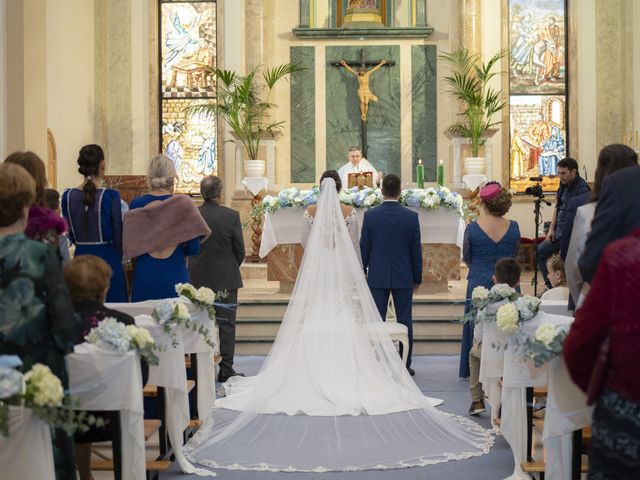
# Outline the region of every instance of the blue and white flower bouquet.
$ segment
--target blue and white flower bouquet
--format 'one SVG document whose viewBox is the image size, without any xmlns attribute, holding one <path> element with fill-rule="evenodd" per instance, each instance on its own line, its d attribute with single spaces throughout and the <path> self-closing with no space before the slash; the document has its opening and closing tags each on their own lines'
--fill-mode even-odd
<svg viewBox="0 0 640 480">
<path fill-rule="evenodd" d="M 538 313 L 540 305 L 540 299 L 529 295 L 525 295 L 512 302 L 507 303 L 499 308 L 496 314 L 496 325 L 504 332 L 510 334 L 515 333 L 524 322 L 530 320 Z"/>
<path fill-rule="evenodd" d="M 568 333 L 568 327 L 559 327 L 551 323 L 543 323 L 537 328 L 533 338 L 528 337 L 519 339 L 520 348 L 526 357 L 531 359 L 536 367 L 540 367 L 551 359 L 561 355 L 564 340 Z"/>
<path fill-rule="evenodd" d="M 212 321 L 216 321 L 215 307 L 217 300 L 228 297 L 228 292 L 224 291 L 215 292 L 211 289 L 206 287 L 195 288 L 191 283 L 179 283 L 175 285 L 175 290 L 177 294 L 186 298 L 191 301 L 194 305 L 202 310 L 207 312 L 209 317 Z"/>
<path fill-rule="evenodd" d="M 209 329 L 203 325 L 195 323 L 192 319 L 187 307 L 181 302 L 177 302 L 166 301 L 159 304 L 154 307 L 151 315 L 163 328 L 170 336 L 174 347 L 177 345 L 177 338 L 176 327 L 182 327 L 188 329 L 200 334 L 211 348 L 215 350 L 215 345 L 211 337 Z"/>
<path fill-rule="evenodd" d="M 93 328 L 85 338 L 87 342 L 94 344 L 101 342 L 108 344 L 120 352 L 124 353 L 134 349 L 138 351 L 141 357 L 150 365 L 158 365 L 159 359 L 155 352 L 157 347 L 153 338 L 147 330 L 133 325 L 126 325 L 117 321 L 115 318 L 107 317 L 100 322 L 97 326 Z"/>
<path fill-rule="evenodd" d="M 518 294 L 513 288 L 506 284 L 494 284 L 490 290 L 480 286 L 473 288 L 471 300 L 471 309 L 464 317 L 464 322 L 471 321 L 475 323 L 482 321 L 496 321 L 496 314 L 495 310 L 486 308 L 492 305 L 506 301 L 514 301 L 518 298 Z"/>
</svg>

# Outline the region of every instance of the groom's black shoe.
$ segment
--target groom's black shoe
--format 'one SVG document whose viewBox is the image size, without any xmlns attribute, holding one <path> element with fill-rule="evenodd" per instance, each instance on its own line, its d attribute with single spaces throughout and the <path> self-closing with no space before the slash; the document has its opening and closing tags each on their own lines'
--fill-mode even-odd
<svg viewBox="0 0 640 480">
<path fill-rule="evenodd" d="M 407 367 L 407 370 L 411 376 L 414 376 L 415 374 L 415 370 L 413 368 L 409 367 Z"/>
<path fill-rule="evenodd" d="M 240 373 L 233 371 L 231 372 L 220 372 L 218 376 L 218 382 L 225 382 L 230 378 L 234 376 L 238 376 L 245 377 L 244 373 Z"/>
</svg>

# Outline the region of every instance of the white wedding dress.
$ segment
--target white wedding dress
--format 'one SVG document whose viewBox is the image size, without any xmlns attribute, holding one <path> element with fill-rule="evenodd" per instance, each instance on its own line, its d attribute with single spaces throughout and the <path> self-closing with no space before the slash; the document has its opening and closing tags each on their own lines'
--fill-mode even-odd
<svg viewBox="0 0 640 480">
<path fill-rule="evenodd" d="M 223 386 L 227 396 L 219 400 L 205 423 L 185 447 L 189 461 L 207 468 L 276 471 L 347 471 L 412 467 L 463 459 L 488 453 L 493 441 L 492 434 L 469 419 L 437 411 L 413 382 L 384 327 L 370 292 L 341 211 L 333 179 L 324 179 L 317 209 L 294 290 L 274 344 L 259 373 L 253 377 L 233 377 Z"/>
</svg>

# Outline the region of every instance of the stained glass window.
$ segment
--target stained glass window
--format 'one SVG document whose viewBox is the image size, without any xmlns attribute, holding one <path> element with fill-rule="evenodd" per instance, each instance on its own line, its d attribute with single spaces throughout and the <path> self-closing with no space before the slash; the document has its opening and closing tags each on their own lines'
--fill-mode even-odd
<svg viewBox="0 0 640 480">
<path fill-rule="evenodd" d="M 160 33 L 161 125 L 162 151 L 173 159 L 180 177 L 177 191 L 197 191 L 201 177 L 218 173 L 217 125 L 214 118 L 186 112 L 189 106 L 215 102 L 215 84 L 208 73 L 216 64 L 216 1 L 160 1 Z"/>
<path fill-rule="evenodd" d="M 543 191 L 557 191 L 559 184 L 557 173 L 557 162 L 567 155 L 568 141 L 567 137 L 566 64 L 566 0 L 509 0 L 509 42 L 510 64 L 509 74 L 510 108 L 510 187 L 517 192 L 522 192 L 531 184 L 530 177 L 543 177 Z"/>
</svg>

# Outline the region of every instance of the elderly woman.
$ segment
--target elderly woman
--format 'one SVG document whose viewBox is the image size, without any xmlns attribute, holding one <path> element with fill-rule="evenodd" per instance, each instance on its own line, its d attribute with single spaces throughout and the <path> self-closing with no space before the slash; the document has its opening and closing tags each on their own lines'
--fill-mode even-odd
<svg viewBox="0 0 640 480">
<path fill-rule="evenodd" d="M 28 370 L 36 363 L 46 364 L 62 382 L 64 387 L 68 389 L 68 379 L 63 356 L 71 350 L 80 332 L 80 323 L 74 312 L 63 277 L 60 262 L 52 249 L 42 243 L 27 239 L 24 232 L 28 222 L 29 209 L 35 199 L 36 185 L 32 177 L 20 166 L 5 162 L 0 167 L 0 254 L 0 354 L 18 355 L 22 360 L 24 369 Z M 75 471 L 73 459 L 73 442 L 60 430 L 52 430 L 53 448 L 57 479 L 75 480 Z"/>
<path fill-rule="evenodd" d="M 583 307 L 579 309 L 563 346 L 565 361 L 572 378 L 578 386 L 596 400 L 593 418 L 593 436 L 589 461 L 589 479 L 640 479 L 640 377 L 636 368 L 640 361 L 640 326 L 638 290 L 640 286 L 640 228 L 625 237 L 612 243 L 605 249 Z M 602 347 L 607 338 L 610 343 L 604 368 L 595 361 L 603 354 Z"/>
<path fill-rule="evenodd" d="M 132 302 L 157 299 L 176 297 L 175 284 L 190 282 L 187 264 L 187 257 L 198 254 L 200 250 L 200 241 L 209 236 L 211 231 L 190 198 L 182 195 L 173 195 L 174 186 L 178 177 L 173 162 L 165 155 L 158 155 L 150 161 L 148 172 L 149 193 L 133 199 L 130 205 L 130 211 L 125 215 L 124 232 L 124 252 L 126 257 L 135 258 L 135 264 L 132 294 Z"/>
<path fill-rule="evenodd" d="M 81 334 L 76 338 L 76 343 L 82 343 L 85 336 L 105 318 L 111 317 L 124 324 L 131 325 L 135 323 L 133 317 L 125 313 L 107 308 L 104 304 L 110 285 L 112 271 L 109 265 L 99 257 L 92 255 L 82 255 L 74 258 L 64 269 L 64 275 L 74 307 L 82 322 Z M 93 415 L 101 418 L 106 422 L 104 427 L 91 427 L 87 432 L 75 434 L 75 450 L 80 480 L 92 480 L 90 464 L 92 442 L 109 441 L 113 438 L 109 423 L 115 419 L 114 412 L 99 412 L 93 411 Z M 142 362 L 143 385 L 148 374 L 148 366 Z"/>
<path fill-rule="evenodd" d="M 480 190 L 479 219 L 468 224 L 465 231 L 463 249 L 463 259 L 469 269 L 466 296 L 465 314 L 471 309 L 471 295 L 475 287 L 482 286 L 489 289 L 493 286 L 492 278 L 497 260 L 504 257 L 515 257 L 517 252 L 520 239 L 520 234 L 517 222 L 504 218 L 512 205 L 511 194 L 497 182 L 491 182 Z M 469 377 L 469 353 L 472 345 L 473 333 L 473 323 L 465 323 L 463 331 L 459 376 L 463 378 Z M 470 413 L 481 413 L 482 405 L 470 408 Z M 478 404 L 483 403 L 479 398 Z"/>
</svg>

